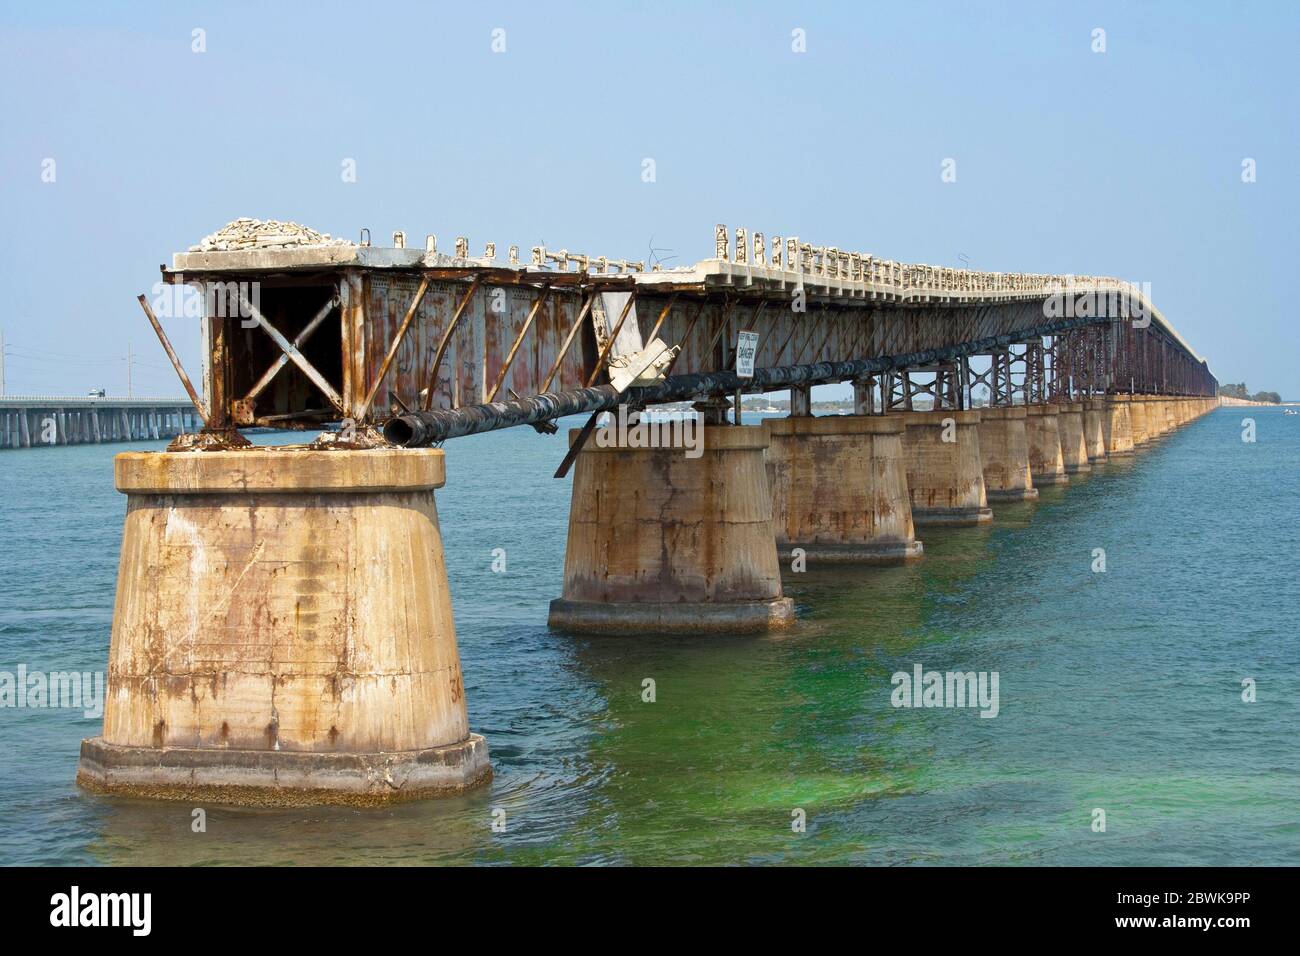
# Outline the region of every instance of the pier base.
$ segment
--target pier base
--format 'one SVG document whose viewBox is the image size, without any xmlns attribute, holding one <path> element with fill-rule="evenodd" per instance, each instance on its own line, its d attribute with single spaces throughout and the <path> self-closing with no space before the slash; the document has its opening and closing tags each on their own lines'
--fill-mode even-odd
<svg viewBox="0 0 1300 956">
<path fill-rule="evenodd" d="M 668 633 L 759 632 L 789 627 L 794 621 L 793 602 L 783 596 L 773 528 L 771 498 L 764 462 L 767 434 L 761 426 L 703 426 L 698 458 L 667 440 L 650 442 L 660 447 L 631 448 L 589 440 L 576 459 L 565 562 L 563 596 L 550 604 L 549 625 L 572 632 L 612 634 L 646 632 Z"/>
<path fill-rule="evenodd" d="M 1165 432 L 1165 420 L 1159 399 L 1149 396 L 1141 396 L 1145 415 L 1145 426 L 1150 440 L 1154 440 L 1163 436 Z"/>
<path fill-rule="evenodd" d="M 921 557 L 923 544 L 915 540 L 903 451 L 903 422 L 895 416 L 843 416 L 773 418 L 762 422 L 769 436 L 766 464 L 772 495 L 774 531 L 778 553 L 783 560 L 796 548 L 802 549 L 809 563 L 897 563 Z"/>
<path fill-rule="evenodd" d="M 1033 483 L 1037 486 L 1068 483 L 1069 479 L 1066 470 L 1061 446 L 1058 421 L 1059 411 L 1057 406 L 1045 405 L 1027 405 L 1026 427 L 1029 449 L 1029 457 Z"/>
<path fill-rule="evenodd" d="M 1135 447 L 1148 443 L 1152 438 L 1148 425 L 1147 406 L 1144 396 L 1130 396 L 1127 403 L 1131 425 L 1132 442 Z"/>
<path fill-rule="evenodd" d="M 128 496 L 112 634 L 103 735 L 83 742 L 77 781 L 94 792 L 269 807 L 331 803 L 369 805 L 458 793 L 488 782 L 491 772 L 484 738 L 470 733 L 433 490 L 445 482 L 442 450 L 327 451 L 251 448 L 234 451 L 120 454 L 115 461 L 116 487 Z"/>
<path fill-rule="evenodd" d="M 1101 421 L 1106 453 L 1108 457 L 1114 457 L 1132 455 L 1134 448 L 1131 427 L 1131 421 L 1128 401 L 1118 396 L 1109 395 L 1099 400 L 1102 415 Z"/>
<path fill-rule="evenodd" d="M 980 413 L 976 411 L 936 410 L 900 414 L 905 425 L 904 442 L 908 486 L 914 524 L 978 524 L 992 520 L 992 512 L 988 506 L 980 451 L 978 425 Z"/>
<path fill-rule="evenodd" d="M 1026 412 L 1024 406 L 994 406 L 980 409 L 978 427 L 980 452 L 987 499 L 991 501 L 1016 501 L 1038 498 L 1038 492 L 1033 486 L 1028 455 L 1028 443 L 1025 426 Z"/>
<path fill-rule="evenodd" d="M 1088 399 L 1083 402 L 1084 410 L 1084 429 L 1085 445 L 1089 461 L 1094 463 L 1106 460 L 1107 455 L 1103 420 L 1106 414 L 1106 407 L 1104 401 L 1099 399 Z"/>
<path fill-rule="evenodd" d="M 1166 423 L 1161 400 L 1153 396 L 1145 396 L 1144 401 L 1146 416 L 1147 430 L 1152 440 L 1163 437 L 1166 432 Z"/>
<path fill-rule="evenodd" d="M 1160 404 L 1164 418 L 1164 432 L 1167 433 L 1174 431 L 1180 424 L 1177 414 L 1175 401 L 1167 399 L 1161 399 Z"/>
<path fill-rule="evenodd" d="M 1091 472 L 1085 434 L 1084 407 L 1082 403 L 1065 403 L 1058 406 L 1058 428 L 1064 466 L 1067 474 Z"/>
</svg>

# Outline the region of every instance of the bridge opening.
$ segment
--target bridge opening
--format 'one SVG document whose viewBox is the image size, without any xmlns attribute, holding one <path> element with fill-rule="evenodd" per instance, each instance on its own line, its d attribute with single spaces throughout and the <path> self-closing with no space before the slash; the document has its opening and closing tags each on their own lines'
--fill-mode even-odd
<svg viewBox="0 0 1300 956">
<path fill-rule="evenodd" d="M 327 392 L 295 362 L 288 359 L 277 341 L 249 314 L 226 320 L 230 394 L 237 424 L 309 429 L 340 416 Z M 337 395 L 342 392 L 343 362 L 341 311 L 335 298 L 336 288 L 332 282 L 309 281 L 262 282 L 256 309 L 281 336 L 293 345 L 311 367 Z M 333 301 L 323 319 L 317 320 L 322 310 Z M 280 366 L 267 381 L 271 368 Z"/>
</svg>

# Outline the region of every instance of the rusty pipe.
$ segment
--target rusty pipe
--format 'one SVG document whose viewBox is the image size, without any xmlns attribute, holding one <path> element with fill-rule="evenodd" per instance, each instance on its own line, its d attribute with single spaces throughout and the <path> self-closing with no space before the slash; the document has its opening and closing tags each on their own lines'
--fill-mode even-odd
<svg viewBox="0 0 1300 956">
<path fill-rule="evenodd" d="M 752 379 L 740 378 L 733 370 L 670 376 L 654 385 L 629 388 L 621 397 L 612 384 L 544 394 L 525 399 L 409 413 L 389 419 L 381 429 L 388 443 L 406 447 L 425 447 L 453 438 L 521 425 L 530 425 L 564 416 L 613 410 L 622 401 L 633 407 L 741 393 L 759 393 L 799 386 L 835 383 L 985 352 L 1038 336 L 1053 334 L 1094 323 L 1097 319 L 1080 317 L 940 348 L 894 356 L 755 369 Z"/>
</svg>

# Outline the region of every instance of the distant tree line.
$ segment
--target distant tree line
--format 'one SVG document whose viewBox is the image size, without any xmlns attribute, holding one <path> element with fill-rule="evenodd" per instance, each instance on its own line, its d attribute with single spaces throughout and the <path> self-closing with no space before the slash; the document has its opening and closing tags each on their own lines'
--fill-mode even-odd
<svg viewBox="0 0 1300 956">
<path fill-rule="evenodd" d="M 1279 393 L 1271 391 L 1260 391 L 1252 395 L 1249 391 L 1245 382 L 1235 384 L 1229 383 L 1220 385 L 1218 390 L 1219 394 L 1227 397 L 1253 401 L 1278 404 L 1282 401 Z"/>
</svg>

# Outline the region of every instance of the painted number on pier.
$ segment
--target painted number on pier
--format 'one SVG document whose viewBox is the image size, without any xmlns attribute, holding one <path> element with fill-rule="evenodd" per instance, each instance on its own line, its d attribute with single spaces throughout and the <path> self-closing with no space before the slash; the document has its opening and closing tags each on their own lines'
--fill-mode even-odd
<svg viewBox="0 0 1300 956">
<path fill-rule="evenodd" d="M 752 378 L 754 373 L 754 366 L 758 343 L 758 332 L 742 330 L 738 334 L 738 341 L 736 351 L 736 374 L 742 378 Z"/>
</svg>

